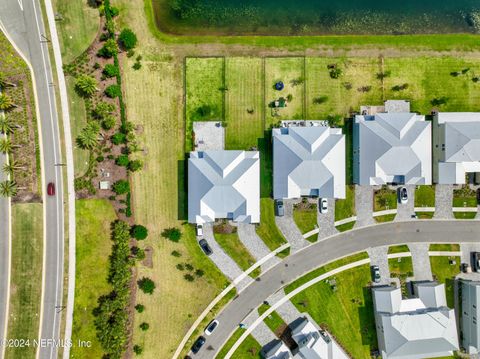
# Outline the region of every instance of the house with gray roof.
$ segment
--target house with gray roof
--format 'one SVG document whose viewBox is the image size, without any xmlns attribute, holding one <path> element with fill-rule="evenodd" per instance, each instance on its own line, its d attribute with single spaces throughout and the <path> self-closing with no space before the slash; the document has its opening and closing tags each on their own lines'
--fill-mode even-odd
<svg viewBox="0 0 480 359">
<path fill-rule="evenodd" d="M 378 112 L 372 115 L 355 115 L 353 144 L 354 152 L 354 182 L 361 185 L 408 184 L 420 185 L 432 183 L 431 166 L 431 125 L 423 116 L 408 112 Z"/>
<path fill-rule="evenodd" d="M 292 355 L 289 349 L 286 345 L 285 343 L 280 340 L 277 339 L 263 347 L 260 354 L 262 358 L 267 359 L 288 359 L 292 358 Z"/>
<path fill-rule="evenodd" d="M 464 112 L 440 112 L 434 115 L 433 123 L 434 143 L 433 151 L 434 165 L 433 173 L 435 182 L 441 184 L 466 184 L 466 174 L 480 172 L 480 113 Z"/>
<path fill-rule="evenodd" d="M 326 198 L 345 198 L 345 138 L 340 128 L 333 128 L 319 125 L 319 122 L 311 121 L 303 121 L 304 126 L 287 126 L 273 129 L 273 175 L 274 199 L 299 198 L 303 196 L 316 196 Z"/>
<path fill-rule="evenodd" d="M 415 298 L 402 299 L 401 289 L 390 286 L 376 287 L 372 288 L 375 318 L 379 350 L 383 359 L 393 358 L 398 359 L 409 359 L 430 358 L 453 355 L 453 351 L 459 350 L 456 321 L 454 310 L 447 307 L 444 284 L 439 284 L 435 282 L 422 282 L 414 284 Z"/>
<path fill-rule="evenodd" d="M 463 279 L 459 279 L 459 286 L 460 300 L 458 301 L 460 305 L 458 312 L 460 317 L 459 322 L 460 320 L 461 344 L 462 348 L 469 354 L 480 354 L 480 329 L 476 322 L 480 315 L 480 281 L 474 281 Z"/>
<path fill-rule="evenodd" d="M 188 162 L 188 222 L 199 224 L 213 222 L 217 219 L 229 219 L 237 222 L 252 223 L 259 223 L 260 219 L 260 165 L 259 152 L 253 151 L 208 150 L 191 152 Z"/>
</svg>

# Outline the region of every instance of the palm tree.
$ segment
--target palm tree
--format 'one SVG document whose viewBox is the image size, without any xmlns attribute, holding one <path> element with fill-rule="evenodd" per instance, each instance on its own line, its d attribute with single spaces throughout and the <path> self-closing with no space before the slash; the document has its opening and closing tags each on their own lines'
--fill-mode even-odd
<svg viewBox="0 0 480 359">
<path fill-rule="evenodd" d="M 16 195 L 18 191 L 17 184 L 15 181 L 7 180 L 6 181 L 0 182 L 0 196 L 7 197 L 12 197 Z"/>
<path fill-rule="evenodd" d="M 13 146 L 11 142 L 8 138 L 0 138 L 0 152 L 5 154 L 9 154 L 12 152 Z"/>
<path fill-rule="evenodd" d="M 15 107 L 17 106 L 14 104 L 12 99 L 8 95 L 0 93 L 0 110 L 7 111 Z"/>
<path fill-rule="evenodd" d="M 91 149 L 95 147 L 97 145 L 98 141 L 98 133 L 95 132 L 88 128 L 84 128 L 78 136 L 77 138 L 77 142 L 80 147 L 84 149 Z"/>
<path fill-rule="evenodd" d="M 12 176 L 15 170 L 21 170 L 21 169 L 25 170 L 25 167 L 21 165 L 21 164 L 14 160 L 12 160 L 8 162 L 10 163 L 5 163 L 3 167 L 3 171 L 11 176 Z"/>
<path fill-rule="evenodd" d="M 0 88 L 11 87 L 16 87 L 16 85 L 12 83 L 7 81 L 7 76 L 2 72 L 0 72 Z"/>
<path fill-rule="evenodd" d="M 8 135 L 14 132 L 14 126 L 13 124 L 10 120 L 5 117 L 0 117 L 0 133 L 2 133 Z"/>
<path fill-rule="evenodd" d="M 82 96 L 86 97 L 90 97 L 98 90 L 97 88 L 97 84 L 96 79 L 86 74 L 82 74 L 77 77 L 77 78 L 75 86 L 77 90 Z"/>
</svg>

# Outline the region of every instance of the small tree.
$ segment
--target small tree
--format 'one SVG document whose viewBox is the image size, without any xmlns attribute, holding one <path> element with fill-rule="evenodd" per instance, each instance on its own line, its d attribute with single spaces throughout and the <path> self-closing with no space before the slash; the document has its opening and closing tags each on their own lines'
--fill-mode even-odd
<svg viewBox="0 0 480 359">
<path fill-rule="evenodd" d="M 150 278 L 144 277 L 137 282 L 140 289 L 146 294 L 153 294 L 155 287 L 155 283 Z"/>
<path fill-rule="evenodd" d="M 87 98 L 91 97 L 98 89 L 97 88 L 97 83 L 96 79 L 90 76 L 85 74 L 82 74 L 78 76 L 75 84 L 75 88 L 80 95 Z"/>
<path fill-rule="evenodd" d="M 108 64 L 104 66 L 103 74 L 108 78 L 109 78 L 117 76 L 119 73 L 119 71 L 118 67 L 113 64 Z"/>
<path fill-rule="evenodd" d="M 186 270 L 191 271 L 194 269 L 193 265 L 189 264 L 191 263 L 186 263 L 185 266 Z"/>
<path fill-rule="evenodd" d="M 138 346 L 137 344 L 133 346 L 133 350 L 136 355 L 138 355 L 142 354 L 143 350 L 143 349 L 139 344 Z"/>
<path fill-rule="evenodd" d="M 166 238 L 174 242 L 179 242 L 179 241 L 181 238 L 182 234 L 180 230 L 180 229 L 173 227 L 172 228 L 168 228 L 163 231 L 161 235 L 162 235 L 162 237 Z"/>
<path fill-rule="evenodd" d="M 143 249 L 136 246 L 133 246 L 131 249 L 132 256 L 133 254 L 137 260 L 141 260 L 145 259 L 145 252 Z"/>
<path fill-rule="evenodd" d="M 340 68 L 336 67 L 329 71 L 330 77 L 333 79 L 338 79 L 343 73 L 343 72 Z"/>
<path fill-rule="evenodd" d="M 199 269 L 198 268 L 195 272 L 195 275 L 198 277 L 203 277 L 204 273 L 205 274 L 203 270 Z"/>
<path fill-rule="evenodd" d="M 118 39 L 122 47 L 126 50 L 130 50 L 134 48 L 136 46 L 137 42 L 137 38 L 135 34 L 131 29 L 127 28 L 126 28 L 121 31 L 121 32 Z"/>
<path fill-rule="evenodd" d="M 181 253 L 178 251 L 175 250 L 171 252 L 171 255 L 178 258 L 179 257 L 181 257 Z"/>
<path fill-rule="evenodd" d="M 110 130 L 111 129 L 115 126 L 116 122 L 115 116 L 109 115 L 105 117 L 105 118 L 102 122 L 102 128 L 106 130 Z"/>
<path fill-rule="evenodd" d="M 16 106 L 10 96 L 7 95 L 3 93 L 0 93 L 0 110 L 6 111 L 10 110 Z"/>
<path fill-rule="evenodd" d="M 117 44 L 114 39 L 111 38 L 106 41 L 104 45 L 97 53 L 98 56 L 106 58 L 110 58 L 117 54 L 118 53 L 118 49 Z"/>
<path fill-rule="evenodd" d="M 0 196 L 5 197 L 12 197 L 16 196 L 18 191 L 17 184 L 15 181 L 7 180 L 6 181 L 0 182 Z"/>
<path fill-rule="evenodd" d="M 115 162 L 119 166 L 127 167 L 129 164 L 129 159 L 128 155 L 124 154 L 123 154 L 119 156 L 118 156 Z"/>
<path fill-rule="evenodd" d="M 137 304 L 135 307 L 136 311 L 139 313 L 140 313 L 144 312 L 145 308 L 145 306 L 141 304 Z"/>
<path fill-rule="evenodd" d="M 111 137 L 111 140 L 114 145 L 118 145 L 126 143 L 126 135 L 120 132 L 116 133 Z"/>
<path fill-rule="evenodd" d="M 129 182 L 126 180 L 120 179 L 122 180 L 119 180 L 113 184 L 113 191 L 117 194 L 119 195 L 128 193 L 130 191 Z"/>
<path fill-rule="evenodd" d="M 149 329 L 149 324 L 145 322 L 144 322 L 139 325 L 139 326 L 142 331 L 145 331 Z"/>
<path fill-rule="evenodd" d="M 343 118 L 341 115 L 328 115 L 327 118 L 327 122 L 330 127 L 339 127 L 340 124 Z"/>
<path fill-rule="evenodd" d="M 131 229 L 130 233 L 132 237 L 138 240 L 143 240 L 147 238 L 148 234 L 148 230 L 145 226 L 141 225 L 133 225 L 131 228 Z"/>
<path fill-rule="evenodd" d="M 121 94 L 121 89 L 119 85 L 114 84 L 109 86 L 105 89 L 105 94 L 110 98 L 115 98 L 120 96 Z"/>
<path fill-rule="evenodd" d="M 91 113 L 93 117 L 100 120 L 105 118 L 109 115 L 115 110 L 115 106 L 104 101 L 101 101 L 97 103 L 97 105 L 92 109 Z"/>
<path fill-rule="evenodd" d="M 141 169 L 142 169 L 143 165 L 142 161 L 138 160 L 134 160 L 129 162 L 128 169 L 133 172 L 135 172 Z"/>
<path fill-rule="evenodd" d="M 184 275 L 184 279 L 190 282 L 193 282 L 195 278 L 190 274 L 188 273 Z"/>
</svg>

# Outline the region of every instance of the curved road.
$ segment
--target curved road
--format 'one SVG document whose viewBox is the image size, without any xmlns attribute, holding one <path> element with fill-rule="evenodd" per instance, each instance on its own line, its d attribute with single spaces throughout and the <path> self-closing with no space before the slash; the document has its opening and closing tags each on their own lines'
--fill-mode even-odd
<svg viewBox="0 0 480 359">
<path fill-rule="evenodd" d="M 208 359 L 214 357 L 223 344 L 248 314 L 259 306 L 267 297 L 276 292 L 289 283 L 309 272 L 330 262 L 345 256 L 364 251 L 370 247 L 420 242 L 443 243 L 478 242 L 480 238 L 480 221 L 469 221 L 417 220 L 419 221 L 394 222 L 365 227 L 341 233 L 324 239 L 288 257 L 271 269 L 263 274 L 226 307 L 217 318 L 221 328 L 208 337 L 206 343 L 194 358 L 203 358 Z M 206 350 L 210 345 L 214 350 Z"/>
<path fill-rule="evenodd" d="M 41 144 L 43 183 L 44 225 L 44 242 L 42 307 L 40 329 L 40 338 L 45 340 L 43 345 L 38 348 L 37 357 L 42 358 L 56 358 L 58 349 L 50 340 L 59 340 L 62 309 L 63 280 L 64 270 L 64 216 L 62 170 L 61 164 L 62 160 L 56 104 L 52 73 L 47 43 L 40 5 L 38 0 L 9 0 L 0 2 L 0 27 L 14 44 L 31 67 L 36 97 L 37 114 L 41 132 L 39 136 Z M 54 182 L 56 186 L 56 196 L 46 196 L 46 185 L 50 182 Z"/>
</svg>

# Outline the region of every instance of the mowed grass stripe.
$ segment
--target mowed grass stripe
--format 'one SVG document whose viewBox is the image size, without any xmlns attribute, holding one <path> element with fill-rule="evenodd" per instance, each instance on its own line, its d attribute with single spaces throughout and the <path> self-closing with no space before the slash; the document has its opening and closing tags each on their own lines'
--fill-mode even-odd
<svg viewBox="0 0 480 359">
<path fill-rule="evenodd" d="M 226 129 L 226 149 L 242 149 L 247 150 L 253 146 L 257 146 L 258 138 L 263 137 L 263 123 L 262 119 L 263 115 L 263 60 L 260 58 L 226 58 L 225 63 L 225 85 L 228 90 L 225 93 L 225 119 L 228 125 Z"/>
<path fill-rule="evenodd" d="M 31 346 L 7 347 L 5 353 L 5 358 L 35 358 L 36 349 L 33 345 L 33 340 L 38 338 L 41 301 L 42 283 L 43 241 L 43 207 L 40 203 L 30 204 L 16 204 L 12 206 L 12 251 L 9 316 L 7 338 L 14 339 L 30 339 Z"/>
</svg>

